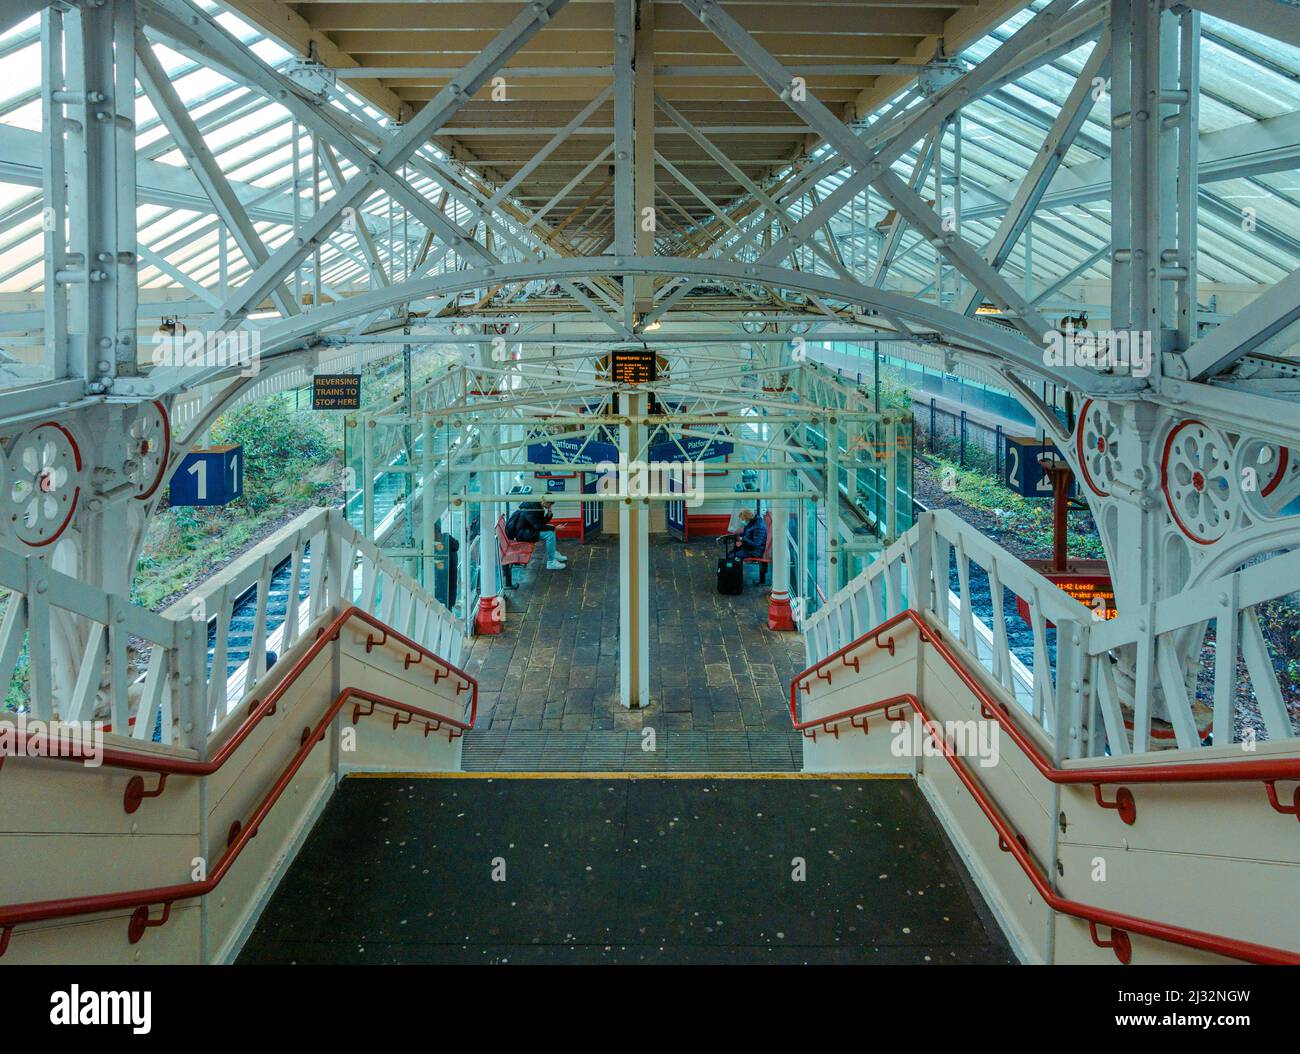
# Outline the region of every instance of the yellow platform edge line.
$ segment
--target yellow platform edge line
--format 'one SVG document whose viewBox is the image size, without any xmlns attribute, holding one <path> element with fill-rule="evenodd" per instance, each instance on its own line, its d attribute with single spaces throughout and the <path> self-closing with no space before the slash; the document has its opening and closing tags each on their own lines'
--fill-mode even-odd
<svg viewBox="0 0 1300 1054">
<path fill-rule="evenodd" d="M 577 771 L 475 771 L 463 772 L 442 771 L 438 772 L 348 772 L 346 779 L 514 779 L 518 780 L 593 779 L 605 780 L 616 779 L 720 780 L 775 779 L 903 780 L 912 778 L 908 773 L 882 773 L 836 772 L 831 773 L 768 771 L 736 772 L 685 771 L 662 772 L 612 771 L 597 772 Z"/>
</svg>

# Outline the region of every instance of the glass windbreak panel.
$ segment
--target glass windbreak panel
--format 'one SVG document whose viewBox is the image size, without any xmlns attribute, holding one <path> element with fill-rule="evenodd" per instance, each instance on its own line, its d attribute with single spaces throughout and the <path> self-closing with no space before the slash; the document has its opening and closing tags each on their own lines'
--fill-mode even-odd
<svg viewBox="0 0 1300 1054">
<path fill-rule="evenodd" d="M 478 488 L 471 486 L 468 474 L 457 467 L 469 457 L 464 445 L 472 435 L 469 429 L 453 427 L 448 417 L 427 418 L 420 454 L 427 474 L 425 485 L 431 505 L 424 547 L 434 555 L 425 561 L 432 570 L 432 588 L 437 598 L 468 624 L 477 605 L 479 590 L 480 549 L 477 530 L 479 507 L 463 500 L 467 493 Z"/>
<path fill-rule="evenodd" d="M 857 422 L 841 454 L 840 489 L 857 512 L 854 519 L 846 522 L 855 538 L 851 544 L 862 544 L 873 538 L 888 543 L 906 531 L 913 523 L 912 500 L 912 432 L 909 415 L 892 413 L 887 418 Z"/>
<path fill-rule="evenodd" d="M 788 503 L 788 514 L 786 538 L 789 555 L 788 568 L 788 580 L 783 584 L 779 584 L 773 577 L 773 589 L 783 588 L 787 589 L 791 598 L 796 598 L 800 596 L 799 582 L 798 531 L 799 516 L 796 507 L 798 502 L 792 501 Z"/>
<path fill-rule="evenodd" d="M 437 484 L 438 508 L 446 509 L 445 523 L 447 532 L 455 537 L 459 544 L 459 579 L 454 611 L 463 621 L 466 633 L 471 632 L 474 617 L 482 591 L 482 566 L 485 557 L 497 560 L 497 524 L 486 521 L 486 508 L 476 501 L 476 495 L 498 490 L 497 476 L 483 477 L 471 468 L 481 457 L 480 444 L 484 439 L 484 431 L 472 424 L 454 426 L 448 417 L 438 417 L 433 433 L 435 469 Z"/>
<path fill-rule="evenodd" d="M 914 423 L 909 417 L 898 424 L 898 442 L 895 456 L 897 519 L 896 535 L 902 535 L 915 524 L 914 481 Z"/>
<path fill-rule="evenodd" d="M 364 431 L 362 443 L 369 445 L 362 462 L 367 465 L 373 482 L 363 506 L 365 533 L 374 540 L 393 538 L 403 519 L 411 481 L 410 466 L 410 452 L 407 442 L 408 429 L 396 415 L 370 418 Z"/>
<path fill-rule="evenodd" d="M 788 537 L 791 553 L 791 593 L 802 619 L 817 610 L 818 605 L 812 569 L 816 562 L 810 558 L 809 536 L 813 529 L 812 525 L 816 514 L 816 503 L 810 499 L 800 499 L 791 502 L 791 518 Z"/>
<path fill-rule="evenodd" d="M 821 511 L 820 503 L 806 499 L 801 502 L 802 508 L 798 532 L 799 558 L 796 566 L 800 577 L 798 592 L 804 613 L 811 614 L 820 608 L 825 599 L 825 570 L 821 563 L 825 549 L 825 523 Z"/>
<path fill-rule="evenodd" d="M 845 565 L 844 577 L 846 582 L 850 581 L 863 571 L 871 562 L 872 554 L 862 551 L 845 549 L 842 555 Z"/>
<path fill-rule="evenodd" d="M 344 421 L 343 437 L 344 445 L 344 509 L 345 517 L 352 526 L 360 530 L 363 525 L 363 507 L 364 496 L 362 492 L 363 464 L 360 438 L 359 415 L 349 414 Z"/>
</svg>

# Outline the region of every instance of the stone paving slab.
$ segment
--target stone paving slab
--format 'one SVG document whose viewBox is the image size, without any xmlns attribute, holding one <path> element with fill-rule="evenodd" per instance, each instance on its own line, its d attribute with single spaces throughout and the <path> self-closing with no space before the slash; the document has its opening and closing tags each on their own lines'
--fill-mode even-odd
<svg viewBox="0 0 1300 1054">
<path fill-rule="evenodd" d="M 518 588 L 506 591 L 504 633 L 474 638 L 464 668 L 480 681 L 479 724 L 463 743 L 466 770 L 577 771 L 786 771 L 801 766 L 801 739 L 791 733 L 787 707 L 790 680 L 805 666 L 801 635 L 773 632 L 766 628 L 767 588 L 756 585 L 757 568 L 747 568 L 747 590 L 739 597 L 718 596 L 714 586 L 719 545 L 711 539 L 683 544 L 665 535 L 655 535 L 651 552 L 651 706 L 637 711 L 625 711 L 618 702 L 618 547 L 616 537 L 563 545 L 570 562 L 566 571 L 546 572 L 539 557 L 513 575 Z M 656 749 L 643 751 L 643 731 L 654 730 Z"/>
</svg>

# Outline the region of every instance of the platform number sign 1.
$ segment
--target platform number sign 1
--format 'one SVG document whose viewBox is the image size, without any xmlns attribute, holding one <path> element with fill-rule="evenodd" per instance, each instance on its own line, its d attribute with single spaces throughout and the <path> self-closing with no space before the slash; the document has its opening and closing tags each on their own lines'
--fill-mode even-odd
<svg viewBox="0 0 1300 1054">
<path fill-rule="evenodd" d="M 242 445 L 228 445 L 219 447 L 194 450 L 185 457 L 171 479 L 169 491 L 169 504 L 173 506 L 216 506 L 228 504 L 242 497 L 244 463 Z"/>
</svg>

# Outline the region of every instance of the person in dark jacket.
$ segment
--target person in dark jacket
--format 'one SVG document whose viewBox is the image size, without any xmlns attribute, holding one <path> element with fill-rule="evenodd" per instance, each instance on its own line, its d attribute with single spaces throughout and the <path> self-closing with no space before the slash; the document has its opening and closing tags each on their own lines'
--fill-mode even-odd
<svg viewBox="0 0 1300 1054">
<path fill-rule="evenodd" d="M 763 557 L 766 548 L 767 534 L 766 523 L 762 517 L 757 516 L 753 509 L 745 508 L 738 513 L 742 528 L 739 533 L 725 536 L 733 541 L 732 552 L 743 557 Z"/>
<path fill-rule="evenodd" d="M 450 608 L 456 604 L 459 566 L 459 542 L 455 537 L 444 533 L 440 523 L 435 521 L 433 529 L 434 549 L 434 595 L 439 602 Z"/>
<path fill-rule="evenodd" d="M 553 515 L 553 503 L 547 502 L 526 501 L 520 504 L 519 511 L 526 518 L 545 545 L 546 557 L 546 569 L 551 570 L 565 569 L 568 558 L 557 551 L 555 526 L 551 522 Z"/>
</svg>

